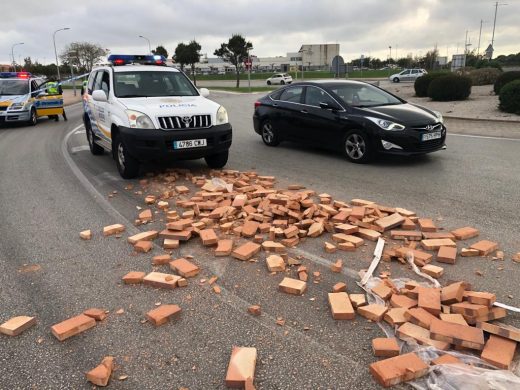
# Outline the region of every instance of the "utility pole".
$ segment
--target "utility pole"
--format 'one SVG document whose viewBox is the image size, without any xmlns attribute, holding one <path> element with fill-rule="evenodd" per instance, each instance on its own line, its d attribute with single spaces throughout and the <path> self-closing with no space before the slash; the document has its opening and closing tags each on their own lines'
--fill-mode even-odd
<svg viewBox="0 0 520 390">
<path fill-rule="evenodd" d="M 59 29 L 53 32 L 53 42 L 55 54 L 56 64 L 57 68 L 58 82 L 62 82 L 61 81 L 58 58 L 57 54 L 55 38 L 57 32 L 62 31 L 70 30 L 70 28 L 67 27 Z"/>
<path fill-rule="evenodd" d="M 148 42 L 149 54 L 152 54 L 151 46 L 150 41 L 147 37 L 140 35 L 139 34 L 139 38 L 145 39 Z"/>
<path fill-rule="evenodd" d="M 12 45 L 12 50 L 11 50 L 13 66 L 14 71 L 16 72 L 16 63 L 14 55 L 14 47 L 18 45 L 22 45 L 25 43 L 21 42 L 20 43 L 16 43 Z"/>
<path fill-rule="evenodd" d="M 478 58 L 479 54 L 481 39 L 482 27 L 483 23 L 488 23 L 486 22 L 485 21 L 481 19 L 480 23 L 480 27 L 478 43 L 477 52 L 477 56 Z"/>
<path fill-rule="evenodd" d="M 504 3 L 499 3 L 498 1 L 496 2 L 495 3 L 495 8 L 494 19 L 492 36 L 491 45 L 491 50 L 492 48 L 491 54 L 489 59 L 491 60 L 493 55 L 494 49 L 494 39 L 496 22 L 497 12 L 498 6 L 507 5 L 509 4 Z"/>
</svg>

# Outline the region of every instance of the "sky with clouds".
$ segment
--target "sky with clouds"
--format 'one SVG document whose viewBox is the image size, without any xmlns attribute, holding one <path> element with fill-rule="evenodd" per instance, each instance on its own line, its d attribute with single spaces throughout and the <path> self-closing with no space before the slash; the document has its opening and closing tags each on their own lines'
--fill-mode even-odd
<svg viewBox="0 0 520 390">
<path fill-rule="evenodd" d="M 138 35 L 149 37 L 152 47 L 162 44 L 172 54 L 178 43 L 196 39 L 202 46 L 201 52 L 213 57 L 213 52 L 234 33 L 240 33 L 253 43 L 253 54 L 261 57 L 280 56 L 297 51 L 302 44 L 339 43 L 341 55 L 348 61 L 363 54 L 386 59 L 392 49 L 392 58 L 403 57 L 408 54 L 423 55 L 437 44 L 440 55 L 463 53 L 467 30 L 470 49 L 477 48 L 481 20 L 483 20 L 480 49 L 482 53 L 491 41 L 495 3 L 488 0 L 361 0 L 354 1 L 324 0 L 287 0 L 281 1 L 221 0 L 19 0 L 11 3 L 4 0 L 1 7 L 2 19 L 0 26 L 0 63 L 10 63 L 12 44 L 23 42 L 13 48 L 16 61 L 28 56 L 43 63 L 54 62 L 53 31 L 68 26 L 70 30 L 56 33 L 58 53 L 68 42 L 87 41 L 99 44 L 113 53 L 144 53 L 148 51 L 148 43 Z M 509 0 L 498 8 L 495 36 L 495 55 L 520 52 L 520 0 Z"/>
</svg>

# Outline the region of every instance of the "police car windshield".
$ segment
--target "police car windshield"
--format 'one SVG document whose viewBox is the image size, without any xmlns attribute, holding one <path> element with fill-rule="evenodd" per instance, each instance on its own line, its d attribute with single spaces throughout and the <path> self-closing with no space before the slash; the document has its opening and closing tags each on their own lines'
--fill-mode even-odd
<svg viewBox="0 0 520 390">
<path fill-rule="evenodd" d="M 163 71 L 127 71 L 123 72 L 114 72 L 114 91 L 116 96 L 122 98 L 149 97 L 178 96 L 198 96 L 198 92 L 184 74 L 179 72 Z"/>
<path fill-rule="evenodd" d="M 13 95 L 24 95 L 29 93 L 29 84 L 28 80 L 3 79 L 0 79 L 0 96 Z"/>
</svg>

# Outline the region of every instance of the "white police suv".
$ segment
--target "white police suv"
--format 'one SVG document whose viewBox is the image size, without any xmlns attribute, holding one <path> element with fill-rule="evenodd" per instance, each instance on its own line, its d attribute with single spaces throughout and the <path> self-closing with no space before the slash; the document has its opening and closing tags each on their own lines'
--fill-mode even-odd
<svg viewBox="0 0 520 390">
<path fill-rule="evenodd" d="M 121 176 L 127 179 L 138 176 L 140 162 L 195 159 L 204 158 L 210 168 L 222 168 L 227 162 L 229 149 L 232 142 L 232 128 L 229 122 L 226 108 L 206 98 L 210 92 L 204 88 L 198 90 L 186 76 L 179 70 L 165 66 L 165 58 L 160 56 L 111 55 L 108 59 L 111 65 L 97 67 L 91 73 L 83 96 L 84 112 L 83 118 L 91 152 L 95 155 L 103 154 L 104 150 L 111 152 Z"/>
</svg>

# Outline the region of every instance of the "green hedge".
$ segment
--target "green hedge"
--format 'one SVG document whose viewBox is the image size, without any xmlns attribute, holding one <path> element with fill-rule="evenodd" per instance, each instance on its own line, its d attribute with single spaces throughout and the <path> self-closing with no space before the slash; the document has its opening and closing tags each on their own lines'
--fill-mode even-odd
<svg viewBox="0 0 520 390">
<path fill-rule="evenodd" d="M 499 100 L 499 110 L 520 115 L 520 79 L 518 80 L 512 81 L 506 84 L 500 89 Z"/>
<path fill-rule="evenodd" d="M 444 76 L 450 74 L 448 73 L 439 72 L 437 73 L 430 73 L 422 76 L 416 79 L 414 85 L 415 92 L 417 97 L 427 97 L 428 95 L 428 88 L 432 80 L 441 76 Z"/>
<path fill-rule="evenodd" d="M 464 100 L 469 97 L 471 90 L 471 81 L 470 77 L 451 74 L 436 78 L 431 81 L 428 90 L 428 97 L 435 101 L 443 101 Z"/>
<path fill-rule="evenodd" d="M 494 84 L 494 91 L 496 95 L 499 95 L 501 88 L 508 83 L 514 80 L 520 79 L 520 71 L 508 71 L 510 72 L 505 72 L 503 73 L 499 76 Z"/>
<path fill-rule="evenodd" d="M 476 69 L 469 72 L 468 76 L 471 78 L 473 87 L 474 86 L 489 85 L 494 84 L 502 72 L 496 68 L 479 68 L 481 69 Z"/>
</svg>

